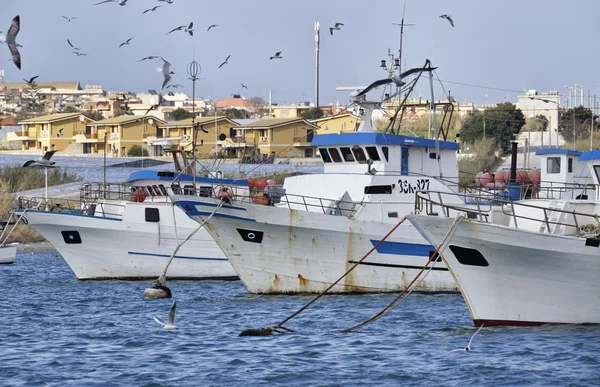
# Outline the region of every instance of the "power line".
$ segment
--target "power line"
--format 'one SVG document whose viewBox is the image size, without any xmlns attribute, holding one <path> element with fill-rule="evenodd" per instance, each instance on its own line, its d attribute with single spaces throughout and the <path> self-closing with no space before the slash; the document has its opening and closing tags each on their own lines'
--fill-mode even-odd
<svg viewBox="0 0 600 387">
<path fill-rule="evenodd" d="M 442 82 L 451 83 L 449 84 L 454 84 L 471 87 L 486 89 L 492 90 L 505 91 L 517 93 L 524 93 L 524 91 L 520 90 L 508 89 L 486 86 L 469 84 L 460 82 L 456 82 L 444 80 L 439 80 Z"/>
</svg>

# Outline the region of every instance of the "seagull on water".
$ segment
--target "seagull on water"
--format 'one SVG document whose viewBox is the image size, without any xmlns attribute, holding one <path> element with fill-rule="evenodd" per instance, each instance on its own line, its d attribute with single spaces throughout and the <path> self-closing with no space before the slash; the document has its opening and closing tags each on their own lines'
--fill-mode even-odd
<svg viewBox="0 0 600 387">
<path fill-rule="evenodd" d="M 93 4 L 95 5 L 99 5 L 104 3 L 115 2 L 116 2 L 121 6 L 127 5 L 126 4 L 128 0 L 105 0 L 98 3 Z"/>
<path fill-rule="evenodd" d="M 330 34 L 333 35 L 334 30 L 341 30 L 341 27 L 339 27 L 345 25 L 342 23 L 338 23 L 336 22 L 334 26 L 329 28 Z"/>
<path fill-rule="evenodd" d="M 168 330 L 176 330 L 180 329 L 175 325 L 176 302 L 177 301 L 173 301 L 173 303 L 170 309 L 167 323 L 162 322 L 162 321 L 155 316 L 153 317 L 155 321 L 163 327 L 163 329 Z"/>
<path fill-rule="evenodd" d="M 142 14 L 144 14 L 148 12 L 152 12 L 157 10 L 159 8 L 163 6 L 157 5 L 159 6 L 155 6 L 151 8 L 145 10 Z"/>
<path fill-rule="evenodd" d="M 220 64 L 218 68 L 221 68 L 223 65 L 228 64 L 228 60 L 231 56 L 230 54 L 225 60 L 225 61 Z"/>
<path fill-rule="evenodd" d="M 275 59 L 282 59 L 282 56 L 281 55 L 282 51 L 278 52 L 277 51 L 275 55 L 270 57 L 270 60 Z"/>
<path fill-rule="evenodd" d="M 80 48 L 75 47 L 70 41 L 71 40 L 67 39 L 67 43 L 68 43 L 72 50 L 80 51 Z"/>
<path fill-rule="evenodd" d="M 156 59 L 160 57 L 158 56 L 147 56 L 137 61 L 140 62 L 146 60 Z"/>
<path fill-rule="evenodd" d="M 28 161 L 24 163 L 23 167 L 27 167 L 33 164 L 38 164 L 47 167 L 51 166 L 55 164 L 55 162 L 50 160 L 53 155 L 58 150 L 50 150 L 52 151 L 47 151 L 42 158 L 32 160 L 28 160 Z"/>
<path fill-rule="evenodd" d="M 38 75 L 31 77 L 29 80 L 23 79 L 27 84 L 28 85 L 30 86 L 34 84 L 35 79 L 39 77 L 39 75 Z"/>
<path fill-rule="evenodd" d="M 125 45 L 129 45 L 131 40 L 134 38 L 130 38 L 128 39 L 124 42 L 119 45 L 119 48 Z"/>
<path fill-rule="evenodd" d="M 175 73 L 170 70 L 171 64 L 171 63 L 161 57 L 164 63 L 162 68 L 157 68 L 157 71 L 162 72 L 164 77 L 164 81 L 162 85 L 161 90 L 165 87 L 170 80 L 171 79 L 171 75 Z"/>
<path fill-rule="evenodd" d="M 248 89 L 248 87 L 242 83 L 239 84 L 243 87 L 243 88 Z"/>
<path fill-rule="evenodd" d="M 212 28 L 220 26 L 217 24 L 213 24 L 209 26 L 207 30 L 207 32 L 210 31 L 211 27 Z"/>
<path fill-rule="evenodd" d="M 21 67 L 21 57 L 18 48 L 20 45 L 16 43 L 16 37 L 20 29 L 20 16 L 16 15 L 12 20 L 11 26 L 9 28 L 6 35 L 5 35 L 0 32 L 0 43 L 6 43 L 8 46 L 12 56 L 12 60 L 16 66 L 20 71 Z"/>
<path fill-rule="evenodd" d="M 454 27 L 454 24 L 452 18 L 451 19 L 450 15 L 448 15 L 444 14 L 438 17 L 443 18 L 447 20 L 448 20 L 448 22 L 452 25 L 450 26 Z"/>
<path fill-rule="evenodd" d="M 71 18 L 64 16 L 61 17 L 65 19 L 69 22 L 72 20 L 77 19 L 77 17 L 71 17 Z"/>
</svg>

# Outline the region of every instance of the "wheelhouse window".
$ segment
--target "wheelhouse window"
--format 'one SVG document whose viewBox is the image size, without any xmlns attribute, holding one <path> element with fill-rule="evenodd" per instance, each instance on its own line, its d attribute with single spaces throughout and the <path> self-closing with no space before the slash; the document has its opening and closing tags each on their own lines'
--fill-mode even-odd
<svg viewBox="0 0 600 387">
<path fill-rule="evenodd" d="M 329 151 L 332 161 L 338 163 L 343 161 L 337 149 L 338 148 L 329 148 Z"/>
<path fill-rule="evenodd" d="M 387 147 L 382 147 L 382 151 L 386 162 L 389 162 L 389 148 Z"/>
<path fill-rule="evenodd" d="M 353 162 L 355 161 L 350 150 L 351 149 L 347 147 L 343 147 L 341 148 L 340 148 L 344 161 L 349 162 Z"/>
<path fill-rule="evenodd" d="M 372 146 L 368 146 L 367 148 L 366 146 L 366 150 L 369 158 L 374 161 L 380 161 L 380 158 L 376 147 Z"/>
<path fill-rule="evenodd" d="M 561 165 L 561 161 L 560 157 L 549 157 L 547 160 L 547 173 L 552 174 L 560 173 Z"/>
<path fill-rule="evenodd" d="M 571 173 L 573 172 L 573 158 L 568 158 L 568 172 Z"/>
<path fill-rule="evenodd" d="M 364 193 L 367 194 L 392 194 L 392 186 L 390 185 L 377 185 L 375 186 L 365 186 Z"/>
<path fill-rule="evenodd" d="M 319 151 L 324 163 L 331 163 L 332 161 L 330 156 L 329 153 L 326 148 L 319 148 Z"/>
<path fill-rule="evenodd" d="M 367 162 L 367 160 L 364 152 L 362 148 L 356 145 L 352 148 L 352 151 L 357 162 L 358 162 L 361 164 L 363 164 Z"/>
</svg>

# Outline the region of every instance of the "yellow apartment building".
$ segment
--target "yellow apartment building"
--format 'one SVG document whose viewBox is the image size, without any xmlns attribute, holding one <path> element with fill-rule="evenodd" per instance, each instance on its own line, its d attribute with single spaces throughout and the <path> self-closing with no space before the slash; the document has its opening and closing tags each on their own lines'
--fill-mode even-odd
<svg viewBox="0 0 600 387">
<path fill-rule="evenodd" d="M 214 154 L 216 148 L 218 153 L 223 149 L 223 145 L 234 133 L 233 128 L 238 126 L 237 122 L 223 116 L 211 117 L 195 117 L 194 122 L 198 127 L 196 138 L 196 148 L 198 156 L 205 156 L 210 154 Z M 172 149 L 192 151 L 193 122 L 191 118 L 162 124 L 158 128 L 161 135 L 153 143 L 157 146 L 168 146 Z M 209 133 L 206 133 L 199 128 L 203 128 Z"/>
<path fill-rule="evenodd" d="M 142 146 L 149 151 L 149 155 L 156 155 L 155 148 L 149 145 L 162 134 L 159 127 L 167 122 L 150 115 L 143 116 L 129 115 L 124 115 L 94 122 L 88 126 L 87 130 L 76 137 L 76 141 L 82 145 L 83 149 L 83 153 L 104 153 L 104 139 L 106 134 L 106 148 L 107 154 L 111 154 L 116 157 L 121 157 L 126 156 L 129 150 L 135 145 Z"/>
<path fill-rule="evenodd" d="M 346 113 L 333 116 L 325 117 L 318 119 L 310 120 L 311 123 L 318 126 L 317 134 L 326 134 L 348 132 L 354 132 L 360 123 L 360 118 L 350 113 Z"/>
<path fill-rule="evenodd" d="M 256 121 L 235 127 L 235 133 L 228 143 L 222 144 L 238 157 L 257 154 L 270 155 L 277 157 L 314 157 L 315 153 L 314 148 L 310 144 L 315 133 L 319 127 L 316 125 L 302 118 L 275 118 Z"/>
<path fill-rule="evenodd" d="M 94 122 L 94 121 L 79 113 L 64 113 L 58 114 L 46 115 L 20 121 L 18 124 L 22 126 L 22 132 L 11 132 L 7 133 L 7 141 L 21 141 L 21 150 L 39 150 L 41 155 L 47 151 L 54 150 L 63 152 L 75 144 L 75 135 L 80 132 L 85 132 L 86 126 Z"/>
</svg>

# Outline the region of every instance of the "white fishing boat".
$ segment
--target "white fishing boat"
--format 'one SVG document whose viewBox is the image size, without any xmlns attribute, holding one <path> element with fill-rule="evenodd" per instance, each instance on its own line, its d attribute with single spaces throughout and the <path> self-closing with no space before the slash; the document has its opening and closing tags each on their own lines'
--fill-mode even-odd
<svg viewBox="0 0 600 387">
<path fill-rule="evenodd" d="M 447 193 L 421 192 L 417 194 L 417 211 L 423 215 L 410 215 L 408 219 L 430 243 L 436 246 L 442 243 L 449 229 L 453 228 L 451 236 L 441 249 L 443 258 L 458 284 L 476 326 L 509 325 L 537 325 L 547 323 L 600 323 L 600 221 L 600 199 L 598 190 L 600 167 L 600 151 L 581 153 L 579 163 L 588 164 L 595 185 L 571 199 L 528 199 L 515 202 L 499 202 L 473 197 L 478 209 L 462 208 L 446 203 Z M 430 208 L 443 208 L 442 213 L 461 214 L 465 217 L 453 227 L 453 217 L 441 219 L 437 216 L 428 216 Z M 554 173 L 560 173 L 561 164 L 552 160 L 542 166 Z M 571 164 L 562 163 L 562 168 L 566 167 L 572 172 Z M 563 155 L 569 155 L 568 151 L 563 151 Z"/>
<path fill-rule="evenodd" d="M 232 202 L 219 209 L 206 223 L 206 228 L 227 256 L 250 293 L 297 293 L 322 291 L 375 247 L 374 251 L 353 271 L 330 291 L 339 293 L 396 291 L 404 289 L 429 258 L 435 249 L 406 221 L 379 244 L 382 239 L 406 214 L 413 210 L 415 190 L 430 189 L 450 192 L 458 185 L 457 143 L 377 132 L 372 123 L 372 112 L 380 107 L 380 103 L 365 100 L 365 93 L 383 82 L 377 82 L 350 95 L 363 111 L 362 122 L 355 133 L 315 135 L 311 145 L 317 147 L 324 164 L 324 173 L 285 178 L 283 189 L 268 187 L 263 191 L 254 189 L 234 197 Z M 197 222 L 204 222 L 219 202 L 219 198 L 176 195 L 171 199 Z M 443 264 L 439 263 L 432 272 L 416 289 L 423 291 L 457 291 L 456 284 Z"/>
<path fill-rule="evenodd" d="M 17 243 L 13 243 L 13 244 L 4 245 L 0 246 L 0 264 L 11 264 L 15 262 L 17 249 L 18 244 Z"/>
<path fill-rule="evenodd" d="M 38 232 L 55 247 L 79 279 L 152 279 L 161 275 L 170 257 L 178 244 L 184 241 L 199 225 L 184 214 L 179 208 L 172 206 L 168 195 L 194 192 L 194 182 L 201 195 L 218 195 L 210 191 L 215 179 L 178 175 L 174 172 L 159 172 L 151 170 L 142 170 L 132 174 L 125 185 L 85 184 L 81 190 L 81 199 L 74 204 L 59 199 L 19 198 L 19 214 L 23 216 L 23 221 Z M 238 277 L 225 256 L 206 230 L 202 228 L 187 241 L 176 254 L 167 274 L 168 278 L 179 279 L 232 279 Z M 248 181 L 218 179 L 229 186 L 248 185 Z"/>
</svg>

